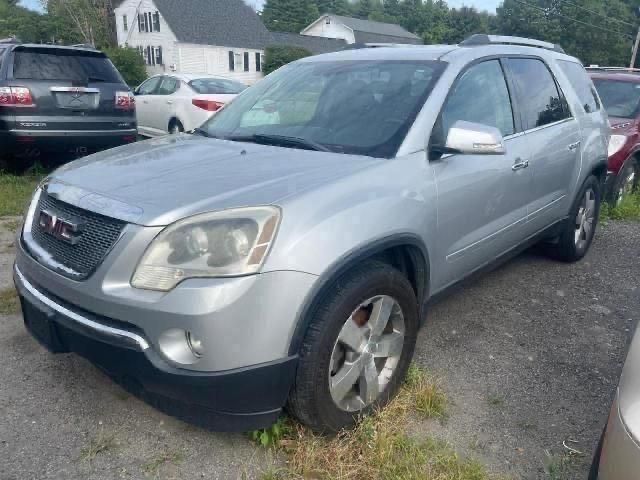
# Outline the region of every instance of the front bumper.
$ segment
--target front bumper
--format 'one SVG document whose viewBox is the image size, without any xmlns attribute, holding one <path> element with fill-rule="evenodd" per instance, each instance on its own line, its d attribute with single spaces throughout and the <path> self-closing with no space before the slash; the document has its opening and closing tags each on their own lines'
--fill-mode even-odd
<svg viewBox="0 0 640 480">
<path fill-rule="evenodd" d="M 599 465 L 598 480 L 636 480 L 640 479 L 640 446 L 630 433 L 625 425 L 620 411 L 619 396 L 616 396 L 611 412 L 605 434 Z"/>
<path fill-rule="evenodd" d="M 54 353 L 74 352 L 88 359 L 126 389 L 160 410 L 189 422 L 218 431 L 243 431 L 266 427 L 276 420 L 284 405 L 294 377 L 297 361 L 295 356 L 249 367 L 215 372 L 200 372 L 181 369 L 171 365 L 152 348 L 141 330 L 132 325 L 91 314 L 67 304 L 29 281 L 16 266 L 14 270 L 14 280 L 20 296 L 26 328 L 39 342 Z"/>
</svg>

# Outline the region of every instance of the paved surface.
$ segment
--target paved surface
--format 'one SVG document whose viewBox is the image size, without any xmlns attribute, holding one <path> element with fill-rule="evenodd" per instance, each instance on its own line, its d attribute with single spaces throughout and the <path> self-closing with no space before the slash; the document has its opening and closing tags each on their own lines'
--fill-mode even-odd
<svg viewBox="0 0 640 480">
<path fill-rule="evenodd" d="M 600 231 L 588 258 L 576 265 L 559 264 L 533 253 L 524 254 L 493 272 L 473 279 L 434 306 L 419 339 L 415 361 L 440 375 L 452 403 L 447 421 L 413 425 L 416 431 L 446 439 L 461 452 L 481 459 L 491 471 L 515 478 L 549 478 L 544 465 L 549 465 L 555 478 L 586 478 L 590 457 L 606 417 L 633 326 L 640 317 L 640 224 L 611 223 Z M 165 416 L 124 392 L 87 362 L 72 355 L 51 356 L 26 334 L 18 314 L 0 318 L 0 479 L 108 479 L 131 478 L 221 479 L 252 478 L 269 459 L 244 436 L 210 433 Z M 5 249 L 12 239 L 8 233 L 0 233 L 0 288 L 9 284 L 12 254 Z M 90 461 L 82 457 L 96 439 L 109 447 Z M 567 458 L 563 440 L 570 446 L 586 455 Z"/>
</svg>

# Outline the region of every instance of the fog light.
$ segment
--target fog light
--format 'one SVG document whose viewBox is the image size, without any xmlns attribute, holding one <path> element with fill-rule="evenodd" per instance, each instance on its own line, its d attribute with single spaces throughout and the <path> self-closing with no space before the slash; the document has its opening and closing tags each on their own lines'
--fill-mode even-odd
<svg viewBox="0 0 640 480">
<path fill-rule="evenodd" d="M 199 358 L 203 356 L 204 352 L 204 347 L 201 339 L 197 337 L 192 333 L 187 331 L 186 334 L 186 340 L 189 347 L 194 355 Z"/>
<path fill-rule="evenodd" d="M 182 364 L 192 364 L 198 362 L 204 351 L 202 341 L 190 332 L 180 329 L 169 329 L 161 334 L 158 341 L 162 354 L 174 362 Z"/>
</svg>

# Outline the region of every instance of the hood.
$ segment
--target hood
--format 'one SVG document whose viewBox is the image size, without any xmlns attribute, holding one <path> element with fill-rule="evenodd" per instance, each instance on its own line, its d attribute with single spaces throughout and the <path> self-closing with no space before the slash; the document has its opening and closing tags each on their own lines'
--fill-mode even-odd
<svg viewBox="0 0 640 480">
<path fill-rule="evenodd" d="M 384 161 L 374 158 L 226 141 L 184 134 L 164 137 L 123 146 L 75 161 L 55 171 L 48 180 L 47 191 L 55 197 L 79 207 L 129 222 L 144 225 L 165 225 L 194 214 L 235 207 L 277 204 L 279 200 L 302 193 L 336 179 L 342 178 Z"/>
</svg>

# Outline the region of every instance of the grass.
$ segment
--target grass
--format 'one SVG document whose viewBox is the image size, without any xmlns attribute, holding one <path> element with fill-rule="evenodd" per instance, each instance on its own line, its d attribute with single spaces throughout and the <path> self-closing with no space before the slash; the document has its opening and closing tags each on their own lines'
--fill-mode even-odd
<svg viewBox="0 0 640 480">
<path fill-rule="evenodd" d="M 179 451 L 166 451 L 168 452 L 163 452 L 153 458 L 143 465 L 142 470 L 146 476 L 150 476 L 157 477 L 159 472 L 160 468 L 166 464 L 179 465 L 184 459 L 184 454 Z"/>
<path fill-rule="evenodd" d="M 22 215 L 36 187 L 41 179 L 41 176 L 17 176 L 0 173 L 0 217 L 11 215 Z"/>
<path fill-rule="evenodd" d="M 460 458 L 447 444 L 431 439 L 419 439 L 406 434 L 409 418 L 442 418 L 446 413 L 446 398 L 434 377 L 412 366 L 403 387 L 395 399 L 385 408 L 361 420 L 354 429 L 342 432 L 332 437 L 316 435 L 303 426 L 286 419 L 280 427 L 283 436 L 275 443 L 275 447 L 286 455 L 286 467 L 264 471 L 261 480 L 317 479 L 322 480 L 485 480 L 489 478 L 483 466 L 472 460 Z"/>
<path fill-rule="evenodd" d="M 18 296 L 16 291 L 13 287 L 9 287 L 4 289 L 0 289 L 0 315 L 11 315 L 19 313 L 20 309 L 20 304 Z"/>
<path fill-rule="evenodd" d="M 550 480 L 565 480 L 571 478 L 572 474 L 572 466 L 575 462 L 576 455 L 566 454 L 560 454 L 552 455 L 550 452 L 546 451 L 547 458 L 545 464 L 545 471 Z"/>
<path fill-rule="evenodd" d="M 85 460 L 90 462 L 95 459 L 96 456 L 100 454 L 117 448 L 118 444 L 116 440 L 116 432 L 105 433 L 104 428 L 101 428 L 97 436 L 90 441 L 89 445 L 82 449 L 80 459 Z"/>
<path fill-rule="evenodd" d="M 601 205 L 600 217 L 603 221 L 610 220 L 640 220 L 640 192 L 625 197 L 619 205 L 615 206 L 611 204 L 604 202 Z"/>
</svg>

